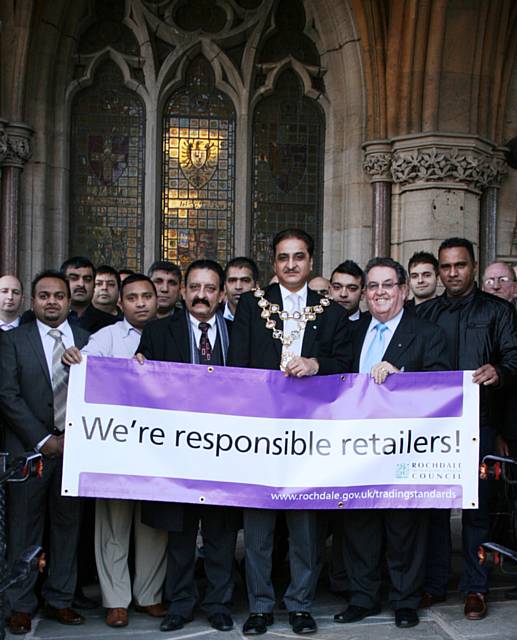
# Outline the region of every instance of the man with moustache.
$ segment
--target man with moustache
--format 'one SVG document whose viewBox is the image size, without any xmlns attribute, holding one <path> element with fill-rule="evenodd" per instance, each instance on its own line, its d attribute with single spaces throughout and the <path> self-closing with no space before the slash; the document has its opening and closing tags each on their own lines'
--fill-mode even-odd
<svg viewBox="0 0 517 640">
<path fill-rule="evenodd" d="M 165 578 L 167 534 L 141 523 L 140 502 L 131 500 L 97 499 L 95 518 L 95 554 L 103 605 L 106 609 L 106 625 L 113 627 L 122 627 L 128 625 L 128 607 L 133 597 L 136 610 L 158 618 L 164 616 L 167 610 L 161 603 L 163 582 Z M 75 347 L 67 348 L 62 361 L 69 366 L 82 362 L 82 355 L 105 357 L 132 358 L 140 342 L 141 334 L 147 323 L 155 318 L 157 306 L 156 289 L 151 280 L 143 274 L 131 274 L 121 284 L 120 297 L 124 319 L 100 330 L 90 337 L 88 344 L 81 351 Z M 134 546 L 135 554 L 133 590 L 128 565 L 131 528 L 134 527 Z"/>
<path fill-rule="evenodd" d="M 20 310 L 23 300 L 23 287 L 21 281 L 16 277 L 12 275 L 5 275 L 0 278 L 0 330 L 7 331 L 18 327 L 20 323 Z"/>
<path fill-rule="evenodd" d="M 9 483 L 8 536 L 9 562 L 11 566 L 30 545 L 42 545 L 46 518 L 49 518 L 48 572 L 42 591 L 46 601 L 45 615 L 63 624 L 76 625 L 84 623 L 84 618 L 71 608 L 77 576 L 77 546 L 80 522 L 80 503 L 76 498 L 62 497 L 61 492 L 62 460 L 64 443 L 66 400 L 68 385 L 68 370 L 60 361 L 65 348 L 75 345 L 80 348 L 88 341 L 88 334 L 79 328 L 70 325 L 67 319 L 70 305 L 70 292 L 68 282 L 60 272 L 46 270 L 35 277 L 31 286 L 32 306 L 36 319 L 2 335 L 0 342 L 0 410 L 5 421 L 5 442 L 7 451 L 14 457 L 30 450 L 41 451 L 44 461 L 42 478 L 21 483 Z M 38 605 L 35 589 L 37 573 L 33 572 L 28 578 L 8 591 L 11 613 L 9 628 L 12 634 L 30 633 L 31 619 Z"/>
<path fill-rule="evenodd" d="M 365 278 L 362 270 L 353 260 L 346 260 L 336 267 L 331 275 L 330 294 L 331 298 L 337 303 L 344 308 L 350 321 L 355 321 L 359 319 L 361 314 L 359 306 L 364 292 Z"/>
<path fill-rule="evenodd" d="M 346 315 L 340 307 L 308 288 L 307 284 L 313 263 L 314 242 L 310 235 L 299 229 L 287 229 L 278 233 L 273 240 L 274 270 L 279 282 L 269 286 L 265 291 L 259 290 L 243 294 L 240 299 L 233 326 L 228 361 L 231 366 L 283 370 L 287 375 L 297 378 L 319 374 L 323 375 L 348 371 L 351 364 L 351 356 Z M 316 631 L 316 623 L 310 613 L 320 568 L 320 531 L 316 511 L 292 509 L 285 512 L 289 533 L 289 556 L 291 580 L 283 599 L 289 614 L 289 621 L 295 634 L 312 633 Z M 278 511 L 263 509 L 244 509 L 244 518 L 246 579 L 250 614 L 243 627 L 243 633 L 247 635 L 262 635 L 273 623 L 275 596 L 271 579 L 274 532 Z M 281 339 L 273 337 L 273 331 L 281 331 Z"/>
<path fill-rule="evenodd" d="M 165 597 L 169 604 L 167 614 L 160 626 L 161 631 L 171 631 L 179 629 L 192 620 L 197 597 L 194 572 L 197 534 L 200 520 L 204 544 L 204 567 L 207 580 L 207 587 L 202 606 L 212 627 L 221 631 L 230 631 L 233 627 L 230 606 L 233 589 L 233 561 L 240 511 L 235 509 L 206 505 L 152 502 L 142 504 L 142 519 L 147 525 L 168 531 L 167 566 Z M 225 365 L 229 340 L 228 325 L 218 310 L 224 295 L 224 272 L 217 262 L 202 259 L 195 261 L 188 267 L 182 292 L 186 310 L 176 310 L 173 315 L 154 322 L 144 328 L 136 358 L 143 366 L 146 359 L 206 365 Z"/>
<path fill-rule="evenodd" d="M 257 286 L 259 274 L 258 267 L 254 261 L 246 257 L 237 257 L 229 261 L 225 268 L 225 294 L 226 300 L 223 315 L 226 320 L 233 321 L 238 303 L 241 295 L 246 292 Z"/>
<path fill-rule="evenodd" d="M 419 621 L 416 609 L 420 598 L 419 593 L 424 577 L 426 536 L 425 529 L 427 515 L 426 510 L 406 509 L 350 509 L 343 520 L 344 526 L 343 554 L 350 585 L 349 608 L 333 616 L 336 623 L 353 623 L 380 612 L 380 595 L 382 556 L 385 541 L 387 562 L 391 583 L 389 598 L 395 613 L 395 625 L 400 628 L 409 628 L 417 625 Z M 408 289 L 406 272 L 400 264 L 390 258 L 371 259 L 366 267 L 366 300 L 368 311 L 353 327 L 353 371 L 371 375 L 377 384 L 383 383 L 389 375 L 402 371 L 436 371 L 449 369 L 445 336 L 439 328 L 404 309 Z"/>
<path fill-rule="evenodd" d="M 497 421 L 497 391 L 509 385 L 517 372 L 517 323 L 514 309 L 507 301 L 484 292 L 477 287 L 475 280 L 476 264 L 472 242 L 463 238 L 449 238 L 441 243 L 438 255 L 440 277 L 445 289 L 443 294 L 417 307 L 417 316 L 430 320 L 442 328 L 446 335 L 453 370 L 474 370 L 473 382 L 480 385 L 480 458 L 495 451 L 495 429 Z M 464 567 L 459 589 L 465 594 L 464 613 L 468 620 L 480 620 L 487 614 L 488 567 L 479 563 L 477 553 L 479 545 L 488 539 L 489 527 L 489 485 L 482 482 L 479 486 L 479 509 L 464 510 L 462 514 Z M 450 514 L 447 510 L 432 510 L 429 538 L 433 541 L 427 560 L 427 573 L 421 607 L 445 600 L 450 572 L 451 551 Z"/>
<path fill-rule="evenodd" d="M 182 277 L 180 267 L 171 262 L 159 260 L 153 263 L 148 270 L 148 275 L 154 283 L 157 291 L 158 301 L 157 318 L 161 319 L 173 315 L 179 307 L 180 297 L 180 290 Z"/>
</svg>

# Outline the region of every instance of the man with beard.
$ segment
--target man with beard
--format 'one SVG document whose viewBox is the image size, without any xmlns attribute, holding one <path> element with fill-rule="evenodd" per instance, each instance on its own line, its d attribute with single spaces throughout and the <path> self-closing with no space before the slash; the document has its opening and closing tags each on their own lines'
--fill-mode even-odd
<svg viewBox="0 0 517 640">
<path fill-rule="evenodd" d="M 480 386 L 480 458 L 495 452 L 495 430 L 497 422 L 497 390 L 506 388 L 517 372 L 517 325 L 514 308 L 508 302 L 480 290 L 475 283 L 476 262 L 472 242 L 463 238 L 449 238 L 440 245 L 438 256 L 440 277 L 445 288 L 444 294 L 417 307 L 417 315 L 435 323 L 445 331 L 453 370 L 474 370 L 472 381 Z M 489 514 L 489 486 L 486 482 L 479 485 L 478 509 L 464 510 L 462 514 L 464 567 L 459 589 L 465 594 L 464 613 L 468 620 L 479 620 L 485 617 L 487 610 L 486 596 L 488 592 L 488 567 L 479 563 L 477 554 L 479 545 L 488 539 L 490 521 Z M 427 561 L 427 573 L 421 607 L 445 600 L 450 572 L 451 553 L 450 514 L 447 510 L 432 510 L 430 533 L 431 545 Z"/>
<path fill-rule="evenodd" d="M 181 276 L 181 269 L 175 264 L 168 261 L 155 261 L 148 270 L 148 274 L 156 288 L 158 299 L 158 303 L 157 318 L 161 319 L 173 315 L 179 307 L 180 298 Z"/>
<path fill-rule="evenodd" d="M 142 504 L 142 521 L 148 525 L 168 531 L 167 574 L 165 585 L 165 598 L 169 604 L 168 612 L 159 628 L 163 631 L 171 631 L 179 629 L 192 620 L 197 597 L 195 582 L 195 565 L 196 539 L 200 520 L 204 544 L 204 567 L 208 583 L 202 606 L 212 627 L 221 631 L 229 631 L 234 627 L 230 611 L 230 603 L 233 591 L 233 561 L 240 511 L 235 509 L 205 505 L 155 502 Z M 145 327 L 137 352 L 137 360 L 145 366 L 145 359 L 205 365 L 225 365 L 229 341 L 228 326 L 218 309 L 223 299 L 224 273 L 219 264 L 210 260 L 196 260 L 188 267 L 182 292 L 186 310 L 176 310 L 172 316 L 156 321 Z"/>
<path fill-rule="evenodd" d="M 123 319 L 123 315 L 118 305 L 120 292 L 121 280 L 119 274 L 116 269 L 108 265 L 101 265 L 96 270 L 94 290 L 92 302 L 93 306 L 97 309 L 115 317 L 119 321 Z"/>
</svg>

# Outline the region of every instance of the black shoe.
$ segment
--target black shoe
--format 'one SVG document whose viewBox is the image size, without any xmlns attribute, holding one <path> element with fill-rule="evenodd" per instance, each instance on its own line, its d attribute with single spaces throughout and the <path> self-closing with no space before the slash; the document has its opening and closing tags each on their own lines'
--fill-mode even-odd
<svg viewBox="0 0 517 640">
<path fill-rule="evenodd" d="M 260 635 L 266 633 L 268 626 L 271 626 L 274 622 L 274 618 L 272 613 L 251 613 L 243 625 L 243 634 L 248 635 Z"/>
<path fill-rule="evenodd" d="M 87 597 L 82 590 L 77 590 L 74 595 L 72 606 L 75 608 L 85 610 L 92 610 L 98 608 L 101 604 L 97 601 Z"/>
<path fill-rule="evenodd" d="M 224 612 L 220 612 L 208 616 L 208 620 L 212 627 L 217 630 L 222 631 L 228 631 L 234 628 L 233 621 L 230 615 Z"/>
<path fill-rule="evenodd" d="M 355 605 L 349 605 L 347 609 L 335 615 L 334 616 L 334 621 L 338 623 L 354 623 L 362 620 L 367 617 L 376 615 L 380 613 L 380 607 L 368 608 Z"/>
<path fill-rule="evenodd" d="M 398 628 L 410 628 L 419 625 L 419 618 L 416 609 L 406 608 L 402 608 L 395 611 L 395 623 Z"/>
<path fill-rule="evenodd" d="M 193 621 L 193 616 L 185 617 L 181 615 L 177 614 L 167 614 L 160 624 L 160 631 L 171 631 L 178 630 L 183 628 L 184 624 Z"/>
<path fill-rule="evenodd" d="M 505 591 L 504 594 L 505 599 L 510 600 L 517 600 L 517 586 L 512 588 Z"/>
<path fill-rule="evenodd" d="M 316 622 L 313 618 L 310 613 L 306 612 L 289 612 L 289 622 L 291 626 L 294 633 L 299 634 L 307 634 L 316 632 L 317 628 Z"/>
</svg>

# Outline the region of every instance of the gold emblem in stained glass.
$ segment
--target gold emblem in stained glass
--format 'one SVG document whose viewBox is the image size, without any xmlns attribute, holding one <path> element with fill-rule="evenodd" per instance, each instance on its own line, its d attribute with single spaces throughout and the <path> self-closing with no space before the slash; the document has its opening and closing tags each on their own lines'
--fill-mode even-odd
<svg viewBox="0 0 517 640">
<path fill-rule="evenodd" d="M 208 183 L 214 174 L 217 167 L 217 158 L 218 160 L 217 145 L 215 142 L 201 139 L 180 139 L 180 167 L 182 172 L 191 185 L 197 188 L 201 188 Z"/>
</svg>

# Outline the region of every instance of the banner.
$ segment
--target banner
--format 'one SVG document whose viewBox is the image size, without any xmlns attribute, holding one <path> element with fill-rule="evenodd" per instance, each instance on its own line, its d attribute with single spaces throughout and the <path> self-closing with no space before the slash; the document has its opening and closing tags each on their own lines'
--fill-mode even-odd
<svg viewBox="0 0 517 640">
<path fill-rule="evenodd" d="M 297 379 L 285 377 L 283 372 L 148 361 L 141 365 L 131 359 L 89 357 L 71 368 L 68 399 L 62 491 L 64 495 L 199 503 L 276 509 L 407 508 L 476 508 L 478 479 L 478 387 L 471 382 L 472 372 L 397 373 L 378 386 L 365 374 L 348 374 Z"/>
</svg>

